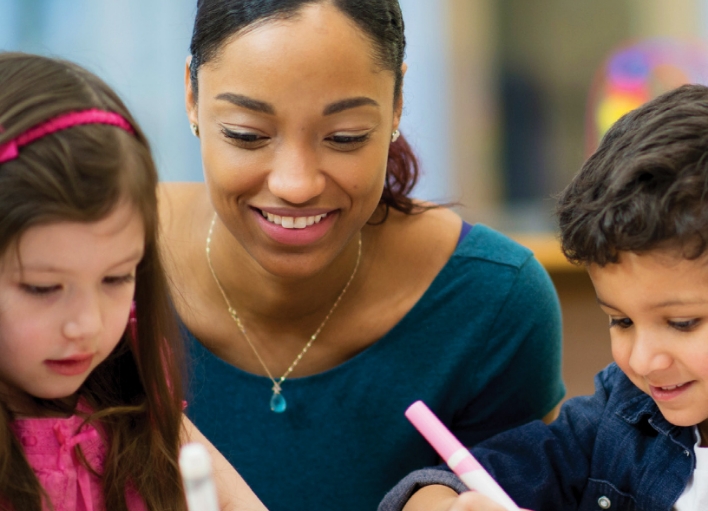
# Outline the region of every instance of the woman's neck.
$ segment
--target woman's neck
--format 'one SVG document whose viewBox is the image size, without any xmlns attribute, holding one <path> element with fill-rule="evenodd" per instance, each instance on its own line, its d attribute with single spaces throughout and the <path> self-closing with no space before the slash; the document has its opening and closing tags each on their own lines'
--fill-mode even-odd
<svg viewBox="0 0 708 511">
<path fill-rule="evenodd" d="M 274 271 L 262 265 L 217 221 L 212 235 L 210 257 L 215 276 L 213 292 L 219 295 L 219 300 L 227 306 L 218 288 L 219 283 L 232 306 L 244 320 L 267 321 L 309 322 L 307 318 L 322 319 L 322 311 L 330 308 L 353 276 L 352 284 L 347 293 L 352 294 L 362 272 L 360 267 L 354 275 L 359 258 L 364 258 L 359 252 L 359 237 L 350 240 L 332 260 L 313 264 L 303 255 L 298 262 L 298 254 L 285 256 L 293 259 L 293 263 L 283 272 L 284 265 L 276 266 Z"/>
</svg>

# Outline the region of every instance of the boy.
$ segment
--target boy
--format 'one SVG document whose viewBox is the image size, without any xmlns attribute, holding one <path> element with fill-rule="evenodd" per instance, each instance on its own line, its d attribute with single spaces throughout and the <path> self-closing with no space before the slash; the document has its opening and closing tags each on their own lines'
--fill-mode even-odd
<svg viewBox="0 0 708 511">
<path fill-rule="evenodd" d="M 708 87 L 688 84 L 659 97 L 623 117 L 611 129 L 560 198 L 558 209 L 563 253 L 573 262 L 585 265 L 596 290 L 599 305 L 608 316 L 614 362 L 595 377 L 596 394 L 572 399 L 563 405 L 558 419 L 549 425 L 537 421 L 499 435 L 471 449 L 475 456 L 519 506 L 539 511 L 609 509 L 656 511 L 708 510 L 708 330 Z M 411 473 L 386 496 L 378 511 L 503 510 L 474 492 L 458 494 L 466 489 L 455 475 L 439 467 Z"/>
</svg>

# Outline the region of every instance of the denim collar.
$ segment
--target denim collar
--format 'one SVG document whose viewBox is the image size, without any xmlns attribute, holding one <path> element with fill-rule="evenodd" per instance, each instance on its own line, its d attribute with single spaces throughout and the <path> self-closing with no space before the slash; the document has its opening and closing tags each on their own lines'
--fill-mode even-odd
<svg viewBox="0 0 708 511">
<path fill-rule="evenodd" d="M 658 432 L 667 436 L 675 438 L 687 447 L 692 446 L 694 441 L 691 427 L 683 427 L 674 425 L 667 421 L 652 398 L 638 388 L 623 374 L 617 389 L 620 402 L 615 413 L 624 421 L 635 426 L 645 422 Z"/>
</svg>

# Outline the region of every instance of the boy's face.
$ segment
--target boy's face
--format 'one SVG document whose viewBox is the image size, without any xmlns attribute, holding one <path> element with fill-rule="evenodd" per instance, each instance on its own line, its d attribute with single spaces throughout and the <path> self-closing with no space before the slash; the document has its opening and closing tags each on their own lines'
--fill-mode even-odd
<svg viewBox="0 0 708 511">
<path fill-rule="evenodd" d="M 708 439 L 708 255 L 695 260 L 687 260 L 675 251 L 653 250 L 641 255 L 628 252 L 621 252 L 618 263 L 604 266 L 590 265 L 588 271 L 595 288 L 600 307 L 609 317 L 613 357 L 618 365 L 635 385 L 654 399 L 665 418 L 673 424 L 681 426 L 700 425 L 703 437 Z"/>
</svg>

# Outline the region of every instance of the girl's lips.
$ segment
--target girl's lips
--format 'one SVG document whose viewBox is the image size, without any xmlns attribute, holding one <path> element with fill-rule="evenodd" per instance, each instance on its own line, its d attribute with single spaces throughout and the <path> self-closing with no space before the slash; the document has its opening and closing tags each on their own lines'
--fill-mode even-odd
<svg viewBox="0 0 708 511">
<path fill-rule="evenodd" d="M 338 210 L 321 211 L 317 214 L 313 211 L 279 211 L 282 215 L 276 215 L 269 210 L 264 214 L 263 210 L 252 208 L 255 217 L 257 222 L 265 234 L 275 241 L 287 245 L 306 245 L 316 242 L 328 232 L 338 214 Z"/>
<path fill-rule="evenodd" d="M 676 385 L 658 387 L 658 386 L 649 385 L 651 396 L 655 401 L 669 401 L 678 397 L 688 390 L 694 384 L 693 380 L 685 383 Z"/>
<path fill-rule="evenodd" d="M 93 355 L 87 355 L 85 356 L 69 357 L 69 358 L 57 360 L 46 360 L 44 363 L 49 369 L 61 375 L 68 376 L 73 376 L 85 373 L 91 366 Z"/>
</svg>

